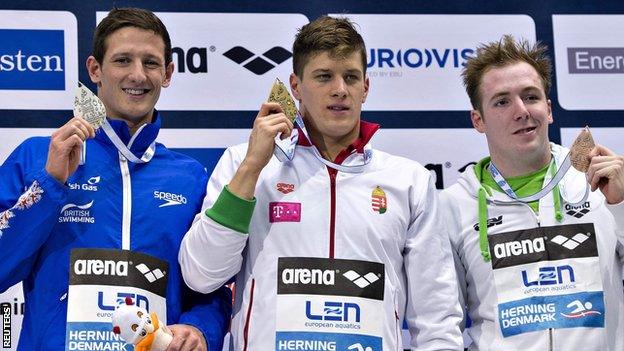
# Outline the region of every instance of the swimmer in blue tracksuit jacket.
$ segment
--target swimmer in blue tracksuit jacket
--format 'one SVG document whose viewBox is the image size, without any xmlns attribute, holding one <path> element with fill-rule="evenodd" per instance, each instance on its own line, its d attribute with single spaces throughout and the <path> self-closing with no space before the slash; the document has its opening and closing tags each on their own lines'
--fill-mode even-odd
<svg viewBox="0 0 624 351">
<path fill-rule="evenodd" d="M 138 9 L 114 9 L 98 26 L 94 40 L 94 56 L 89 57 L 87 65 L 91 79 L 98 87 L 98 95 L 106 107 L 108 118 L 107 131 L 97 131 L 83 119 L 73 118 L 50 137 L 31 138 L 22 143 L 7 159 L 0 169 L 0 292 L 23 280 L 26 307 L 18 350 L 65 350 L 66 334 L 68 299 L 73 293 L 68 294 L 71 251 L 77 249 L 112 249 L 149 255 L 168 263 L 166 286 L 166 321 L 175 335 L 169 350 L 221 350 L 223 338 L 228 328 L 231 310 L 231 292 L 224 287 L 208 295 L 193 292 L 185 286 L 177 261 L 178 250 L 184 234 L 201 208 L 206 187 L 207 175 L 204 167 L 193 159 L 171 151 L 155 141 L 160 128 L 160 117 L 154 107 L 162 87 L 168 87 L 173 69 L 170 40 L 165 27 L 153 13 Z M 101 307 L 102 303 L 95 294 L 77 297 Z M 86 162 L 79 166 L 80 152 L 83 145 L 86 149 Z M 112 143 L 118 137 L 122 145 Z"/>
</svg>

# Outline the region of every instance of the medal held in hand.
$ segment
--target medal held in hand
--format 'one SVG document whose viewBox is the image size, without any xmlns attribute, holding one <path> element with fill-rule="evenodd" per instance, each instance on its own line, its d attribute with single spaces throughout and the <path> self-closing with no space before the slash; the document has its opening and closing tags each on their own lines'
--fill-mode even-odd
<svg viewBox="0 0 624 351">
<path fill-rule="evenodd" d="M 106 110 L 104 105 L 100 99 L 89 90 L 86 86 L 79 82 L 78 87 L 75 92 L 74 105 L 73 112 L 75 116 L 79 116 L 86 120 L 95 130 L 99 129 L 106 119 Z"/>
<path fill-rule="evenodd" d="M 79 82 L 75 92 L 73 114 L 84 119 L 97 131 L 106 120 L 106 110 L 104 105 L 100 99 L 89 90 L 86 86 Z M 86 160 L 86 144 L 84 144 L 81 151 L 81 156 L 80 165 L 84 164 Z"/>
<path fill-rule="evenodd" d="M 579 171 L 585 173 L 587 172 L 590 162 L 589 154 L 591 150 L 595 147 L 594 141 L 588 127 L 586 126 L 577 137 L 572 145 L 570 149 L 570 158 L 572 166 Z"/>
<path fill-rule="evenodd" d="M 287 117 L 294 123 L 297 116 L 297 109 L 295 103 L 283 82 L 276 78 L 269 95 L 268 102 L 275 102 L 279 103 Z"/>
<path fill-rule="evenodd" d="M 297 119 L 298 113 L 295 103 L 285 85 L 277 78 L 276 78 L 269 95 L 268 102 L 277 102 L 282 108 L 286 116 L 295 124 Z M 274 154 L 281 162 L 292 161 L 299 135 L 297 129 L 294 129 L 290 137 L 282 140 L 280 133 L 275 138 L 275 143 Z"/>
</svg>

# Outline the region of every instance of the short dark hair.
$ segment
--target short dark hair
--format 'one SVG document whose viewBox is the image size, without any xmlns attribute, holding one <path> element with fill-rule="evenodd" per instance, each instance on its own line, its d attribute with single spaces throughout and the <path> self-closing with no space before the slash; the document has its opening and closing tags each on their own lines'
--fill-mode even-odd
<svg viewBox="0 0 624 351">
<path fill-rule="evenodd" d="M 532 45 L 526 40 L 517 41 L 510 35 L 504 35 L 500 41 L 483 44 L 478 47 L 475 56 L 468 59 L 462 73 L 463 82 L 472 105 L 474 109 L 481 111 L 481 95 L 479 89 L 483 76 L 489 69 L 503 67 L 514 63 L 525 62 L 531 65 L 537 72 L 541 79 L 545 94 L 548 96 L 550 91 L 551 83 L 552 64 L 547 54 L 547 47 L 539 42 Z"/>
<path fill-rule="evenodd" d="M 335 18 L 328 16 L 322 16 L 312 22 L 303 26 L 297 33 L 293 47 L 293 70 L 296 76 L 302 78 L 304 67 L 312 56 L 326 51 L 333 58 L 345 58 L 356 52 L 360 52 L 364 74 L 366 73 L 367 63 L 367 58 L 365 44 L 362 36 L 358 33 L 353 24 L 349 19 L 342 17 Z"/>
<path fill-rule="evenodd" d="M 172 50 L 170 36 L 165 26 L 159 18 L 152 12 L 148 10 L 137 8 L 113 8 L 108 14 L 98 25 L 95 31 L 93 39 L 93 56 L 101 64 L 106 51 L 106 40 L 111 34 L 120 29 L 126 27 L 134 27 L 152 31 L 157 35 L 161 37 L 165 45 L 164 56 L 166 67 L 172 60 Z"/>
</svg>

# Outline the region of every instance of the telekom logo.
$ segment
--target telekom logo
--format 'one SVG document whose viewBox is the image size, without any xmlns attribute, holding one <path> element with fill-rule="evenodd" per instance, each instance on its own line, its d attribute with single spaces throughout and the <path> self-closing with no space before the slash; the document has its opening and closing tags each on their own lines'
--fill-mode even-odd
<svg viewBox="0 0 624 351">
<path fill-rule="evenodd" d="M 269 205 L 269 219 L 270 223 L 281 222 L 300 222 L 301 216 L 301 203 L 287 202 L 270 202 Z"/>
</svg>

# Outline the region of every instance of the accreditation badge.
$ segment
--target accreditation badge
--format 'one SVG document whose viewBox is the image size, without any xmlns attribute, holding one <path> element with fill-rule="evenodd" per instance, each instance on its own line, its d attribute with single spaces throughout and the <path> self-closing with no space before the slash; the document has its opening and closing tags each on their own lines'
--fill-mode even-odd
<svg viewBox="0 0 624 351">
<path fill-rule="evenodd" d="M 591 327 L 600 328 L 604 327 L 605 308 L 595 229 L 591 223 L 536 228 L 511 232 L 494 234 L 488 237 L 492 259 L 493 274 L 498 298 L 498 317 L 502 335 L 506 337 L 546 329 Z"/>
<path fill-rule="evenodd" d="M 75 249 L 71 251 L 68 296 L 66 344 L 65 350 L 120 350 L 133 351 L 133 346 L 122 341 L 118 335 L 113 333 L 111 319 L 116 306 L 124 303 L 126 297 L 130 297 L 139 307 L 144 307 L 149 313 L 155 312 L 163 321 L 167 321 L 166 306 L 166 292 L 168 273 L 168 263 L 152 256 L 127 250 L 105 249 Z"/>
<path fill-rule="evenodd" d="M 278 259 L 278 276 L 275 350 L 292 350 L 309 351 L 332 350 L 355 350 L 382 351 L 382 339 L 385 314 L 383 307 L 385 274 L 383 263 L 354 260 L 294 257 L 283 257 Z"/>
</svg>

